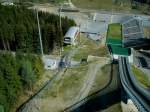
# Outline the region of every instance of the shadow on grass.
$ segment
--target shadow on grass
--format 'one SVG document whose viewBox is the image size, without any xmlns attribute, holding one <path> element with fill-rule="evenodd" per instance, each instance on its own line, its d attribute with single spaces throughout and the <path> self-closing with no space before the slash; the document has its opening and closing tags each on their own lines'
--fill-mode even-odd
<svg viewBox="0 0 150 112">
<path fill-rule="evenodd" d="M 113 74 L 114 70 L 113 69 L 113 65 L 115 64 L 119 64 L 115 61 L 113 61 L 113 63 L 111 65 L 110 79 L 108 83 L 105 86 L 105 87 L 94 93 L 90 95 L 78 102 L 73 105 L 72 105 L 64 110 L 64 112 L 93 112 L 102 110 L 106 109 L 111 106 L 120 102 L 121 100 L 121 92 L 120 83 L 117 83 L 121 81 L 120 80 L 118 76 L 118 74 Z M 115 82 L 113 82 L 114 80 L 117 84 L 116 88 L 112 90 L 111 89 L 113 85 L 114 87 L 113 83 Z M 114 76 L 117 75 L 117 77 Z"/>
<path fill-rule="evenodd" d="M 77 108 L 76 108 L 70 112 L 94 112 L 106 109 L 111 106 L 115 104 L 120 103 L 121 99 L 121 91 L 122 90 L 118 89 L 116 90 L 115 90 L 111 92 L 107 93 L 103 95 L 98 96 L 92 99 L 91 99 L 82 105 Z M 114 111 L 118 111 L 120 110 L 116 110 Z"/>
</svg>

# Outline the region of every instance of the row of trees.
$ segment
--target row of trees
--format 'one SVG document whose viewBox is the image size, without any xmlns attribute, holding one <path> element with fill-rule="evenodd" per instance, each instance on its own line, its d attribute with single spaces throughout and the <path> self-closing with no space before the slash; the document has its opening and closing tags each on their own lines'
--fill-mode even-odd
<svg viewBox="0 0 150 112">
<path fill-rule="evenodd" d="M 17 101 L 18 97 L 23 91 L 27 89 L 32 90 L 34 84 L 40 77 L 43 73 L 43 64 L 41 58 L 36 54 L 40 53 L 40 44 L 39 40 L 37 20 L 36 15 L 36 11 L 27 9 L 25 7 L 21 6 L 4 6 L 0 5 L 0 107 L 4 107 L 5 111 L 6 112 L 10 112 L 12 107 L 14 106 Z M 62 18 L 62 28 L 60 28 L 59 23 L 59 16 L 57 15 L 47 13 L 43 12 L 39 12 L 39 16 L 41 28 L 43 46 L 44 50 L 44 53 L 47 54 L 54 50 L 54 49 L 62 46 L 63 44 L 63 36 L 67 31 L 69 27 L 75 25 L 74 21 L 67 18 L 66 17 Z M 15 51 L 15 53 L 13 54 L 9 52 L 9 53 L 6 51 Z"/>
<path fill-rule="evenodd" d="M 150 0 L 131 0 L 132 2 L 136 2 L 148 4 L 150 5 Z"/>
<path fill-rule="evenodd" d="M 131 0 L 131 5 L 132 9 L 134 9 L 140 11 L 141 13 L 148 14 L 149 16 L 150 12 L 150 0 L 143 0 L 145 1 L 141 0 Z"/>
<path fill-rule="evenodd" d="M 4 107 L 5 111 L 5 112 L 9 112 L 13 106 L 14 106 L 18 99 L 18 96 L 26 90 L 32 90 L 33 85 L 40 77 L 43 73 L 44 69 L 43 68 L 43 64 L 40 57 L 33 55 L 25 55 L 18 53 L 14 54 L 1 52 L 0 55 L 0 105 Z"/>
<path fill-rule="evenodd" d="M 20 6 L 4 6 L 0 5 L 0 49 L 5 50 L 17 51 L 26 52 L 39 53 L 40 51 L 40 45 L 38 35 L 38 31 L 36 15 L 36 11 L 32 10 L 29 10 L 24 7 Z M 42 39 L 44 49 L 44 53 L 50 53 L 53 49 L 57 47 L 61 47 L 63 44 L 63 35 L 65 34 L 69 27 L 75 25 L 75 23 L 74 21 L 67 18 L 62 18 L 62 29 L 60 28 L 59 23 L 59 16 L 57 15 L 47 13 L 43 12 L 39 12 L 40 24 L 41 25 Z"/>
</svg>

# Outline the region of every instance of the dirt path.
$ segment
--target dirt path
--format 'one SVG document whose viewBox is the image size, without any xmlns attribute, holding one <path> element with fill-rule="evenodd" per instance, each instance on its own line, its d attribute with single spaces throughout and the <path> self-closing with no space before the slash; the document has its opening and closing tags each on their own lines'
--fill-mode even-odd
<svg viewBox="0 0 150 112">
<path fill-rule="evenodd" d="M 74 101 L 76 102 L 79 101 L 88 96 L 89 93 L 95 80 L 96 75 L 97 73 L 101 68 L 103 66 L 106 64 L 106 61 L 97 61 L 96 63 L 90 64 L 87 74 L 87 76 L 85 80 L 84 84 L 82 88 L 77 96 Z"/>
</svg>

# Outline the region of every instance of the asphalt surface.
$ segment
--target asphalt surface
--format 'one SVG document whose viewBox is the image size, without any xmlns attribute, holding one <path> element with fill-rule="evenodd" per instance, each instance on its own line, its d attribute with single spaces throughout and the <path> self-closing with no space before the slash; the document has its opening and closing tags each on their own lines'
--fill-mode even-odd
<svg viewBox="0 0 150 112">
<path fill-rule="evenodd" d="M 89 35 L 91 39 L 96 40 L 101 39 L 101 37 L 105 37 L 106 35 L 107 30 L 108 26 L 108 24 L 113 23 L 123 23 L 130 19 L 135 18 L 133 17 L 140 18 L 142 21 L 142 26 L 145 27 L 150 27 L 150 16 L 139 15 L 129 14 L 124 15 L 124 13 L 114 14 L 115 13 L 110 13 L 106 12 L 105 14 L 103 13 L 80 13 L 82 12 L 76 13 L 72 13 L 62 12 L 62 16 L 67 16 L 67 17 L 72 19 L 76 21 L 77 25 L 81 27 L 80 28 L 81 32 L 86 32 L 91 35 Z M 141 31 L 141 29 L 137 28 L 132 28 L 132 31 L 137 32 Z M 127 30 L 124 32 L 131 33 L 131 30 Z M 134 25 L 133 21 L 132 23 L 132 27 Z M 94 33 L 93 35 L 91 34 Z M 136 36 L 139 34 L 135 35 Z"/>
<path fill-rule="evenodd" d="M 134 17 L 138 17 L 141 18 L 142 22 L 143 22 L 142 26 L 146 27 L 150 27 L 150 16 L 138 14 L 134 14 L 123 12 L 104 11 L 100 10 L 92 10 L 77 8 L 80 11 L 78 12 L 61 12 L 60 16 L 61 15 L 63 17 L 67 17 L 71 19 L 75 20 L 75 21 L 80 28 L 81 32 L 88 32 L 89 35 L 90 33 L 89 37 L 94 40 L 100 39 L 101 37 L 105 37 L 106 35 L 108 24 L 113 23 L 123 23 L 123 22 L 128 20 Z M 46 7 L 42 6 L 38 5 L 40 6 L 35 6 L 32 8 L 38 8 L 38 10 L 41 10 L 56 14 L 60 15 L 58 9 L 61 7 L 55 8 L 57 7 L 50 6 Z M 70 0 L 69 1 L 70 7 L 76 9 L 76 7 L 72 4 Z M 94 33 L 94 35 L 91 35 L 91 33 Z"/>
</svg>

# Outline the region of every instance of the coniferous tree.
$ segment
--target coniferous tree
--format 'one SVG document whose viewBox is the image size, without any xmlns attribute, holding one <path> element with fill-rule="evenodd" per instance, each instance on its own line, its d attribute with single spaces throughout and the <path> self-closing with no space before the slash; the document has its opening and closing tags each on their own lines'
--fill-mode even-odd
<svg viewBox="0 0 150 112">
<path fill-rule="evenodd" d="M 0 16 L 0 49 L 1 49 L 25 52 L 40 53 L 40 47 L 38 31 L 37 24 L 36 15 L 34 10 L 30 10 L 20 6 L 21 7 L 5 6 L 0 6 L 0 14 L 4 15 L 2 16 Z M 62 28 L 60 28 L 59 23 L 59 16 L 57 15 L 47 13 L 43 12 L 39 12 L 39 16 L 41 28 L 42 40 L 44 48 L 44 53 L 50 53 L 53 49 L 61 47 L 63 44 L 63 37 L 69 28 L 71 26 L 75 25 L 75 22 L 74 21 L 67 18 L 68 17 L 62 18 Z"/>
<path fill-rule="evenodd" d="M 37 22 L 36 18 L 35 11 L 24 8 L 26 7 L 18 6 L 1 6 L 0 4 L 0 50 L 5 50 L 14 51 L 17 53 L 13 54 L 5 52 L 0 52 L 0 105 L 4 106 L 5 112 L 11 112 L 11 109 L 13 105 L 17 102 L 18 97 L 25 87 L 25 89 L 33 90 L 32 89 L 32 88 L 34 84 L 40 77 L 43 73 L 43 65 L 42 61 L 39 56 L 35 55 L 41 53 L 40 52 L 40 45 L 38 31 Z M 74 26 L 75 22 L 74 21 L 67 18 L 61 18 L 62 20 L 62 28 L 60 28 L 59 23 L 59 16 L 57 15 L 47 13 L 43 12 L 39 12 L 39 16 L 42 36 L 42 40 L 44 48 L 44 53 L 48 54 L 54 50 L 55 48 L 59 48 L 62 47 L 63 43 L 63 35 L 66 33 L 70 26 Z M 33 53 L 34 55 L 27 55 L 29 52 L 29 54 Z"/>
</svg>

